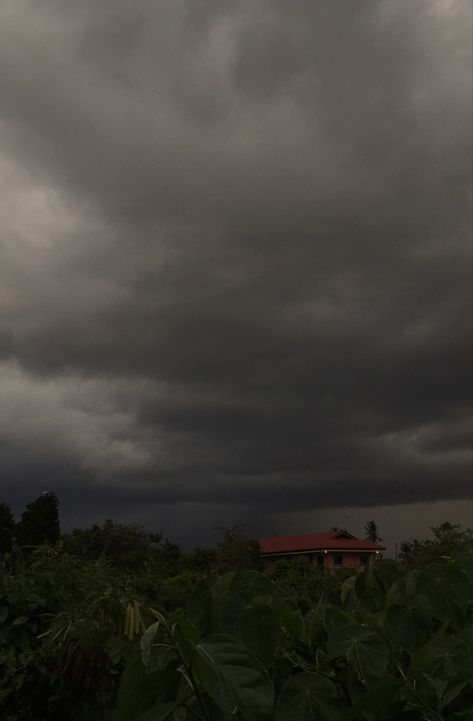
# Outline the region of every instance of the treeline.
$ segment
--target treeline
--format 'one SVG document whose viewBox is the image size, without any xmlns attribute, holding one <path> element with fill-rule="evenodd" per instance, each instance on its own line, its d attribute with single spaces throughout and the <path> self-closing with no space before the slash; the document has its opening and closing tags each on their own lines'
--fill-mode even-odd
<svg viewBox="0 0 473 721">
<path fill-rule="evenodd" d="M 169 576 L 185 569 L 195 571 L 222 571 L 240 568 L 260 568 L 258 542 L 244 537 L 244 527 L 218 528 L 222 539 L 212 548 L 196 548 L 190 553 L 184 553 L 179 547 L 158 533 L 149 533 L 140 524 L 121 524 L 109 519 L 102 524 L 61 534 L 59 516 L 59 500 L 53 492 L 46 492 L 28 504 L 19 521 L 15 521 L 11 508 L 4 502 L 0 502 L 0 553 L 28 557 L 36 547 L 46 544 L 52 546 L 59 544 L 64 551 L 81 559 L 89 561 L 105 560 L 117 569 L 133 573 L 159 571 L 161 575 Z"/>
<path fill-rule="evenodd" d="M 34 548 L 43 544 L 55 545 L 60 541 L 66 551 L 85 560 L 107 559 L 109 563 L 130 571 L 159 569 L 163 573 L 171 575 L 185 569 L 189 570 L 219 572 L 260 567 L 259 548 L 256 540 L 245 538 L 245 527 L 238 525 L 230 528 L 220 527 L 213 529 L 220 532 L 221 540 L 212 548 L 196 548 L 190 553 L 184 553 L 178 546 L 162 536 L 159 532 L 149 533 L 140 524 L 119 524 L 108 518 L 102 525 L 95 525 L 87 529 L 75 529 L 70 533 L 60 535 L 59 500 L 53 492 L 45 492 L 26 506 L 20 520 L 16 522 L 10 507 L 4 502 L 0 502 L 0 554 L 15 552 L 28 555 Z M 444 556 L 448 556 L 457 545 L 473 537 L 471 529 L 463 529 L 460 524 L 445 522 L 439 526 L 430 526 L 431 538 L 403 540 L 400 544 L 399 559 L 412 567 L 421 566 Z M 374 543 L 382 542 L 376 522 L 370 519 L 365 526 L 365 538 Z"/>
</svg>

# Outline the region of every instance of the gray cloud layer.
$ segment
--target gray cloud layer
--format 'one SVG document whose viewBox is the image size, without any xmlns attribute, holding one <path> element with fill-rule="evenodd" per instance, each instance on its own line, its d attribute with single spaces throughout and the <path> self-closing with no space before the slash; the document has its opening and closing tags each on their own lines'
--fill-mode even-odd
<svg viewBox="0 0 473 721">
<path fill-rule="evenodd" d="M 139 509 L 172 504 L 176 518 L 193 530 L 196 515 L 176 510 L 197 503 L 210 518 L 214 505 L 225 522 L 237 506 L 262 516 L 325 507 L 382 505 L 468 496 L 471 476 L 471 7 L 460 0 L 323 2 L 162 2 L 108 3 L 11 0 L 0 9 L 0 432 L 1 482 L 9 501 L 21 503 L 45 487 L 54 487 L 70 512 L 84 518 L 113 509 L 139 516 Z"/>
</svg>

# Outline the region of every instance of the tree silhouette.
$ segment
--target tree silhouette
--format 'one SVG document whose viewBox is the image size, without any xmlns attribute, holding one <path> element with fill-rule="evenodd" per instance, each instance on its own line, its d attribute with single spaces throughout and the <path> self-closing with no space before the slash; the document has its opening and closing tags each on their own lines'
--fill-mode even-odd
<svg viewBox="0 0 473 721">
<path fill-rule="evenodd" d="M 364 530 L 365 532 L 365 538 L 372 543 L 378 543 L 382 541 L 382 539 L 379 534 L 377 525 L 374 520 L 371 520 L 366 523 Z"/>
<path fill-rule="evenodd" d="M 244 569 L 260 569 L 261 565 L 259 542 L 253 539 L 244 539 L 244 532 L 247 524 L 242 525 L 236 525 L 230 528 L 224 527 L 213 527 L 222 534 L 222 539 L 217 543 L 215 551 L 216 555 L 216 561 L 218 570 L 223 572 Z"/>
<path fill-rule="evenodd" d="M 12 541 L 15 529 L 15 521 L 10 507 L 6 503 L 2 502 L 0 504 L 0 553 L 5 553 L 10 551 L 12 546 Z"/>
<path fill-rule="evenodd" d="M 27 505 L 26 509 L 22 514 L 21 520 L 17 527 L 17 537 L 19 545 L 24 546 L 32 545 L 33 546 L 45 543 L 54 544 L 58 541 L 60 533 L 58 506 L 59 500 L 53 492 L 46 492 Z"/>
</svg>

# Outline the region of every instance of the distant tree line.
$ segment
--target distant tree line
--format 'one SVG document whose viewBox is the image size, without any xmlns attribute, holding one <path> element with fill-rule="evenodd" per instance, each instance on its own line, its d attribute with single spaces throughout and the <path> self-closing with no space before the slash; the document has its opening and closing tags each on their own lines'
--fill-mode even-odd
<svg viewBox="0 0 473 721">
<path fill-rule="evenodd" d="M 149 533 L 140 524 L 119 524 L 108 518 L 102 525 L 95 525 L 87 529 L 76 529 L 61 536 L 59 516 L 59 500 L 54 492 L 48 491 L 29 503 L 21 515 L 20 521 L 16 522 L 10 507 L 5 502 L 0 502 L 0 555 L 15 551 L 27 555 L 34 548 L 44 544 L 53 545 L 61 541 L 65 551 L 86 561 L 105 560 L 114 566 L 134 572 L 144 571 L 158 564 L 161 575 L 170 576 L 185 569 L 198 572 L 221 572 L 260 567 L 259 548 L 257 540 L 245 538 L 245 526 L 216 527 L 222 537 L 214 548 L 196 548 L 190 553 L 185 553 L 176 545 L 157 532 Z M 416 567 L 448 555 L 462 542 L 472 537 L 472 531 L 447 521 L 438 526 L 429 527 L 433 537 L 426 539 L 410 539 L 401 542 L 399 559 L 410 567 Z M 373 543 L 383 542 L 376 521 L 371 519 L 364 527 L 365 539 Z"/>
</svg>

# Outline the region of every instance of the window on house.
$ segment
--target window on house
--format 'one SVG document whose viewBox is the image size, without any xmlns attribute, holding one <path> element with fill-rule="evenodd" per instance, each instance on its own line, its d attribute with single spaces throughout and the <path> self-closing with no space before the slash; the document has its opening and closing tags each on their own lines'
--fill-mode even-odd
<svg viewBox="0 0 473 721">
<path fill-rule="evenodd" d="M 317 563 L 319 566 L 323 566 L 324 564 L 324 560 L 323 556 L 318 556 L 317 559 Z"/>
<path fill-rule="evenodd" d="M 334 565 L 342 565 L 343 563 L 343 556 L 341 555 L 334 555 Z"/>
<path fill-rule="evenodd" d="M 364 565 L 368 564 L 369 556 L 365 554 L 366 555 L 360 555 L 360 563 Z"/>
</svg>

